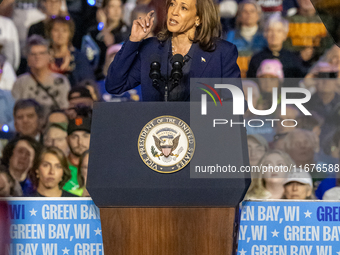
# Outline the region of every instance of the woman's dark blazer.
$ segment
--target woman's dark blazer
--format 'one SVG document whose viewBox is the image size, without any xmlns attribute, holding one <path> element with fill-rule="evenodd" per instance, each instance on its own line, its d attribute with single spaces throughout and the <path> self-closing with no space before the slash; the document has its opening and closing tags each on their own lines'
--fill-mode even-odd
<svg viewBox="0 0 340 255">
<path fill-rule="evenodd" d="M 115 57 L 109 68 L 105 84 L 107 92 L 114 94 L 119 94 L 135 87 L 141 84 L 142 95 L 143 101 L 159 101 L 163 99 L 158 90 L 153 87 L 151 78 L 149 77 L 150 69 L 150 65 L 152 61 L 151 56 L 157 53 L 161 58 L 161 73 L 163 77 L 166 77 L 168 65 L 168 58 L 170 43 L 170 39 L 164 42 L 160 42 L 157 38 L 153 37 L 139 42 L 135 42 L 127 41 L 122 47 Z M 204 51 L 200 48 L 198 43 L 193 43 L 194 53 L 190 69 L 190 78 L 240 78 L 240 71 L 236 62 L 238 53 L 235 45 L 219 38 L 216 42 L 216 48 L 213 52 Z"/>
</svg>

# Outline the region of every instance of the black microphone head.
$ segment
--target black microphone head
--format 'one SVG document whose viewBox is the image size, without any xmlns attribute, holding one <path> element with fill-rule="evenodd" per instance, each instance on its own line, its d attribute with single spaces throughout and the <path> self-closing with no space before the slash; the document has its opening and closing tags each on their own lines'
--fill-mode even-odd
<svg viewBox="0 0 340 255">
<path fill-rule="evenodd" d="M 151 70 L 159 70 L 161 66 L 159 62 L 152 62 L 150 66 Z"/>
<path fill-rule="evenodd" d="M 182 64 L 183 64 L 184 58 L 181 54 L 175 54 L 172 58 L 172 63 L 179 62 Z"/>
<path fill-rule="evenodd" d="M 183 63 L 181 62 L 176 61 L 175 63 L 174 61 L 172 65 L 173 69 L 174 70 L 181 70 L 183 65 Z"/>
<path fill-rule="evenodd" d="M 161 80 L 161 75 L 160 71 L 161 63 L 160 65 L 161 59 L 161 58 L 159 54 L 152 54 L 149 59 L 151 63 L 150 66 L 150 70 L 149 77 L 152 79 L 154 87 L 156 84 L 157 86 L 160 78 Z"/>
</svg>

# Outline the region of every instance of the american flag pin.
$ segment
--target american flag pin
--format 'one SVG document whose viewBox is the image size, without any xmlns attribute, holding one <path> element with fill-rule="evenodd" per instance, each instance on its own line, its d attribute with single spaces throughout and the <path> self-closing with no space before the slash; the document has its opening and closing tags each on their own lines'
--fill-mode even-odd
<svg viewBox="0 0 340 255">
<path fill-rule="evenodd" d="M 201 62 L 206 62 L 205 58 L 201 57 Z"/>
</svg>

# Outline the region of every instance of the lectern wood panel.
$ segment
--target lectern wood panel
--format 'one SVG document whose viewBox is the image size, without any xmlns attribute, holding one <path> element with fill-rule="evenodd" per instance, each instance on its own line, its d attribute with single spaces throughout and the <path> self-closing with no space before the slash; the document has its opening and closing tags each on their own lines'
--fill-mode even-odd
<svg viewBox="0 0 340 255">
<path fill-rule="evenodd" d="M 114 255 L 207 255 L 232 254 L 233 244 L 233 228 L 234 224 L 235 208 L 101 208 L 100 210 L 104 248 L 105 252 Z"/>
</svg>

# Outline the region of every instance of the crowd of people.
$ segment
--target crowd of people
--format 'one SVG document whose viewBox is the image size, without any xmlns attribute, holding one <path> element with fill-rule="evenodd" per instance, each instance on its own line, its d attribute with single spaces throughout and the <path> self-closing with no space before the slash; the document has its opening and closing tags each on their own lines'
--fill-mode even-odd
<svg viewBox="0 0 340 255">
<path fill-rule="evenodd" d="M 87 176 L 88 159 L 91 130 L 91 108 L 84 106 L 76 109 L 74 118 L 71 119 L 64 111 L 60 110 L 53 111 L 48 114 L 46 123 L 44 129 L 40 128 L 45 121 L 44 109 L 38 102 L 33 99 L 20 99 L 15 103 L 14 110 L 15 127 L 17 132 L 15 137 L 8 142 L 3 148 L 0 169 L 0 192 L 1 196 L 26 196 L 49 197 L 65 197 L 90 196 L 85 188 Z M 71 90 L 68 96 L 78 95 L 75 99 L 79 100 L 83 97 L 86 101 L 90 96 L 89 92 L 85 87 L 80 88 L 85 90 L 85 94 L 76 90 Z"/>
<path fill-rule="evenodd" d="M 6 0 L 0 6 L 0 127 L 5 138 L 1 139 L 0 196 L 44 196 L 48 197 L 73 196 L 89 196 L 86 185 L 92 110 L 93 103 L 99 101 L 143 101 L 139 87 L 121 95 L 108 94 L 104 87 L 109 65 L 130 35 L 133 20 L 146 15 L 154 9 L 155 24 L 149 36 L 155 36 L 162 30 L 166 17 L 164 8 L 166 0 L 105 0 L 101 1 L 61 0 L 18 1 Z M 248 88 L 252 88 L 252 103 L 254 108 L 260 110 L 269 109 L 273 103 L 279 103 L 281 98 L 280 90 L 284 87 L 300 87 L 310 90 L 313 98 L 304 106 L 313 114 L 307 117 L 298 109 L 288 105 L 286 115 L 281 115 L 280 106 L 272 117 L 281 120 L 286 120 L 286 126 L 277 123 L 273 127 L 270 122 L 261 127 L 247 126 L 250 166 L 296 166 L 304 169 L 313 165 L 326 165 L 327 171 L 276 173 L 253 174 L 251 186 L 246 195 L 246 199 L 277 199 L 340 198 L 336 187 L 340 185 L 339 165 L 340 151 L 340 81 L 340 49 L 333 42 L 310 0 L 261 1 L 249 0 L 216 0 L 220 13 L 224 39 L 236 45 L 238 52 L 237 62 L 240 69 L 244 92 L 247 98 Z M 246 120 L 263 118 L 247 111 L 244 116 Z M 296 119 L 297 124 L 287 128 L 288 122 Z M 277 89 L 277 98 L 273 98 L 273 89 Z M 4 134 L 8 132 L 15 135 L 9 138 Z"/>
</svg>

